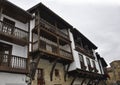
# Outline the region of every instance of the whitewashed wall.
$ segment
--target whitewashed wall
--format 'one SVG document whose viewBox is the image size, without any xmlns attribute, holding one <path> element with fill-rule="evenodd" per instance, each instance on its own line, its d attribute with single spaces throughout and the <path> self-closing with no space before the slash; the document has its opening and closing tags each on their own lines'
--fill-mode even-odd
<svg viewBox="0 0 120 85">
<path fill-rule="evenodd" d="M 1 40 L 0 41 L 1 42 L 12 45 L 12 55 L 14 55 L 22 57 L 27 58 L 27 46 L 22 46 L 18 45 L 8 42 Z"/>
<path fill-rule="evenodd" d="M 4 17 L 15 22 L 15 27 L 17 27 L 24 30 L 28 31 L 28 23 L 25 24 L 21 22 L 10 17 L 6 15 L 2 14 L 1 20 L 3 20 Z"/>
<path fill-rule="evenodd" d="M 26 80 L 26 75 L 22 74 L 17 74 L 13 73 L 15 74 L 11 73 L 8 73 L 0 72 L 0 85 L 27 85 Z"/>
</svg>

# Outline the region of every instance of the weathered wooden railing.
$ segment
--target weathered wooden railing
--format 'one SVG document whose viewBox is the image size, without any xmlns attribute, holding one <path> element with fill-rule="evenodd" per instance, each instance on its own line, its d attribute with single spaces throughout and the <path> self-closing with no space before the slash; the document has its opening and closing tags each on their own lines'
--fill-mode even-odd
<svg viewBox="0 0 120 85">
<path fill-rule="evenodd" d="M 43 19 L 40 19 L 40 25 L 36 26 L 35 29 L 39 28 L 37 27 L 40 26 L 45 29 L 52 32 L 57 34 L 68 39 L 69 38 L 68 33 L 65 33 L 63 32 L 58 28 L 54 26 L 48 22 Z"/>
<path fill-rule="evenodd" d="M 92 52 L 87 50 L 76 43 L 75 44 L 75 48 L 76 50 L 81 52 L 88 56 L 88 57 L 93 58 L 94 58 L 94 56 Z"/>
<path fill-rule="evenodd" d="M 33 42 L 32 49 L 32 51 L 38 50 L 38 49 L 45 52 L 52 54 L 54 54 L 63 58 L 69 59 L 72 60 L 72 53 L 60 48 L 59 49 L 59 45 L 58 47 L 56 43 L 56 45 L 48 42 L 44 40 L 40 40 L 39 43 L 40 43 L 38 46 L 38 41 Z"/>
<path fill-rule="evenodd" d="M 63 49 L 60 49 L 60 56 L 61 56 L 68 59 L 72 59 L 72 53 L 67 51 Z"/>
<path fill-rule="evenodd" d="M 4 71 L 13 72 L 26 73 L 27 73 L 27 58 L 25 58 L 17 56 L 5 54 L 0 54 L 0 71 Z"/>
<path fill-rule="evenodd" d="M 11 36 L 11 37 L 20 39 L 26 41 L 28 41 L 28 32 L 24 30 L 17 27 L 15 27 L 12 25 L 2 21 L 0 21 L 0 33 L 5 34 L 3 35 Z"/>
</svg>

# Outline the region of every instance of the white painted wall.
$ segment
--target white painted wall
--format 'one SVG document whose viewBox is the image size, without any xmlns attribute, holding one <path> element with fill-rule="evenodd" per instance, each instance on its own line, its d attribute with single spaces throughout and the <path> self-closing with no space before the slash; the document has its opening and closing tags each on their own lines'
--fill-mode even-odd
<svg viewBox="0 0 120 85">
<path fill-rule="evenodd" d="M 0 85 L 27 85 L 25 81 L 26 75 L 24 74 L 20 74 L 10 73 L 4 72 L 0 72 Z M 0 40 L 0 42 L 1 42 L 12 45 L 12 55 L 18 56 L 22 57 L 27 58 L 27 46 L 23 46 L 12 43 L 6 41 Z M 15 27 L 17 27 L 24 30 L 28 31 L 28 23 L 25 24 L 21 22 L 10 17 L 3 14 L 2 15 L 1 19 L 2 21 L 4 17 L 11 20 L 15 22 Z"/>
<path fill-rule="evenodd" d="M 26 75 L 22 74 L 17 74 L 13 73 L 15 74 L 11 73 L 8 73 L 0 72 L 0 85 L 27 85 L 26 80 Z"/>
<path fill-rule="evenodd" d="M 17 27 L 24 30 L 28 31 L 28 23 L 25 24 L 21 22 L 10 17 L 6 15 L 2 14 L 1 20 L 3 20 L 4 17 L 15 22 L 15 27 Z"/>
<path fill-rule="evenodd" d="M 22 46 L 18 45 L 8 42 L 1 40 L 0 41 L 1 42 L 12 45 L 12 55 L 14 55 L 22 57 L 27 58 L 27 46 Z"/>
</svg>

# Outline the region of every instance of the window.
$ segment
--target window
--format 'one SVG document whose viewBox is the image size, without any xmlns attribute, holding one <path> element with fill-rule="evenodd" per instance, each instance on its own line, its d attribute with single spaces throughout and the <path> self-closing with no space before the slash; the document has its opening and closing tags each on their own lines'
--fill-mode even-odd
<svg viewBox="0 0 120 85">
<path fill-rule="evenodd" d="M 10 20 L 6 18 L 4 18 L 3 21 L 5 23 L 2 28 L 2 31 L 9 34 L 12 34 L 14 29 L 15 23 L 15 22 Z"/>
<path fill-rule="evenodd" d="M 79 58 L 81 67 L 82 70 L 86 70 L 86 65 L 85 67 L 83 55 L 79 54 Z"/>
<path fill-rule="evenodd" d="M 79 54 L 79 56 L 80 62 L 84 62 L 83 55 Z"/>
<path fill-rule="evenodd" d="M 59 70 L 57 69 L 55 69 L 55 75 L 56 77 L 60 77 Z"/>
<path fill-rule="evenodd" d="M 90 59 L 88 58 L 86 58 L 87 62 L 87 64 L 91 66 Z"/>
<path fill-rule="evenodd" d="M 43 70 L 44 69 L 38 68 L 37 71 L 37 85 L 45 85 L 44 77 Z"/>
<path fill-rule="evenodd" d="M 95 61 L 91 61 L 93 62 L 93 67 L 96 68 L 96 66 Z"/>
<path fill-rule="evenodd" d="M 10 56 L 7 55 L 11 55 L 12 51 L 12 45 L 7 44 L 0 42 L 0 65 L 7 65 L 8 59 L 9 61 Z"/>
</svg>

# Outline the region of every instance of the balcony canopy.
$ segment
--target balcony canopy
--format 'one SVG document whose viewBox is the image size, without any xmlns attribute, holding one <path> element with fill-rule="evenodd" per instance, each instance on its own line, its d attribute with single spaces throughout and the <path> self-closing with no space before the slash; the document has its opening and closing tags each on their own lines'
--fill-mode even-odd
<svg viewBox="0 0 120 85">
<path fill-rule="evenodd" d="M 78 44 L 81 43 L 82 40 L 82 43 L 88 45 L 88 47 L 90 47 L 92 49 L 97 49 L 97 46 L 96 46 L 87 38 L 75 28 L 72 30 L 71 30 L 73 34 L 75 42 L 76 40 Z M 79 41 L 79 39 L 80 39 L 80 40 Z"/>
<path fill-rule="evenodd" d="M 44 19 L 53 25 L 57 24 L 57 27 L 61 29 L 72 28 L 72 26 L 68 23 L 55 13 L 51 10 L 41 3 L 38 4 L 31 8 L 27 10 L 28 12 L 33 13 L 34 13 L 38 10 L 39 10 L 40 16 L 40 17 Z"/>
<path fill-rule="evenodd" d="M 3 8 L 3 14 L 4 14 L 15 19 L 24 23 L 28 22 L 31 18 L 32 20 L 32 16 L 27 12 L 14 4 L 6 0 L 0 0 L 0 9 Z"/>
</svg>

